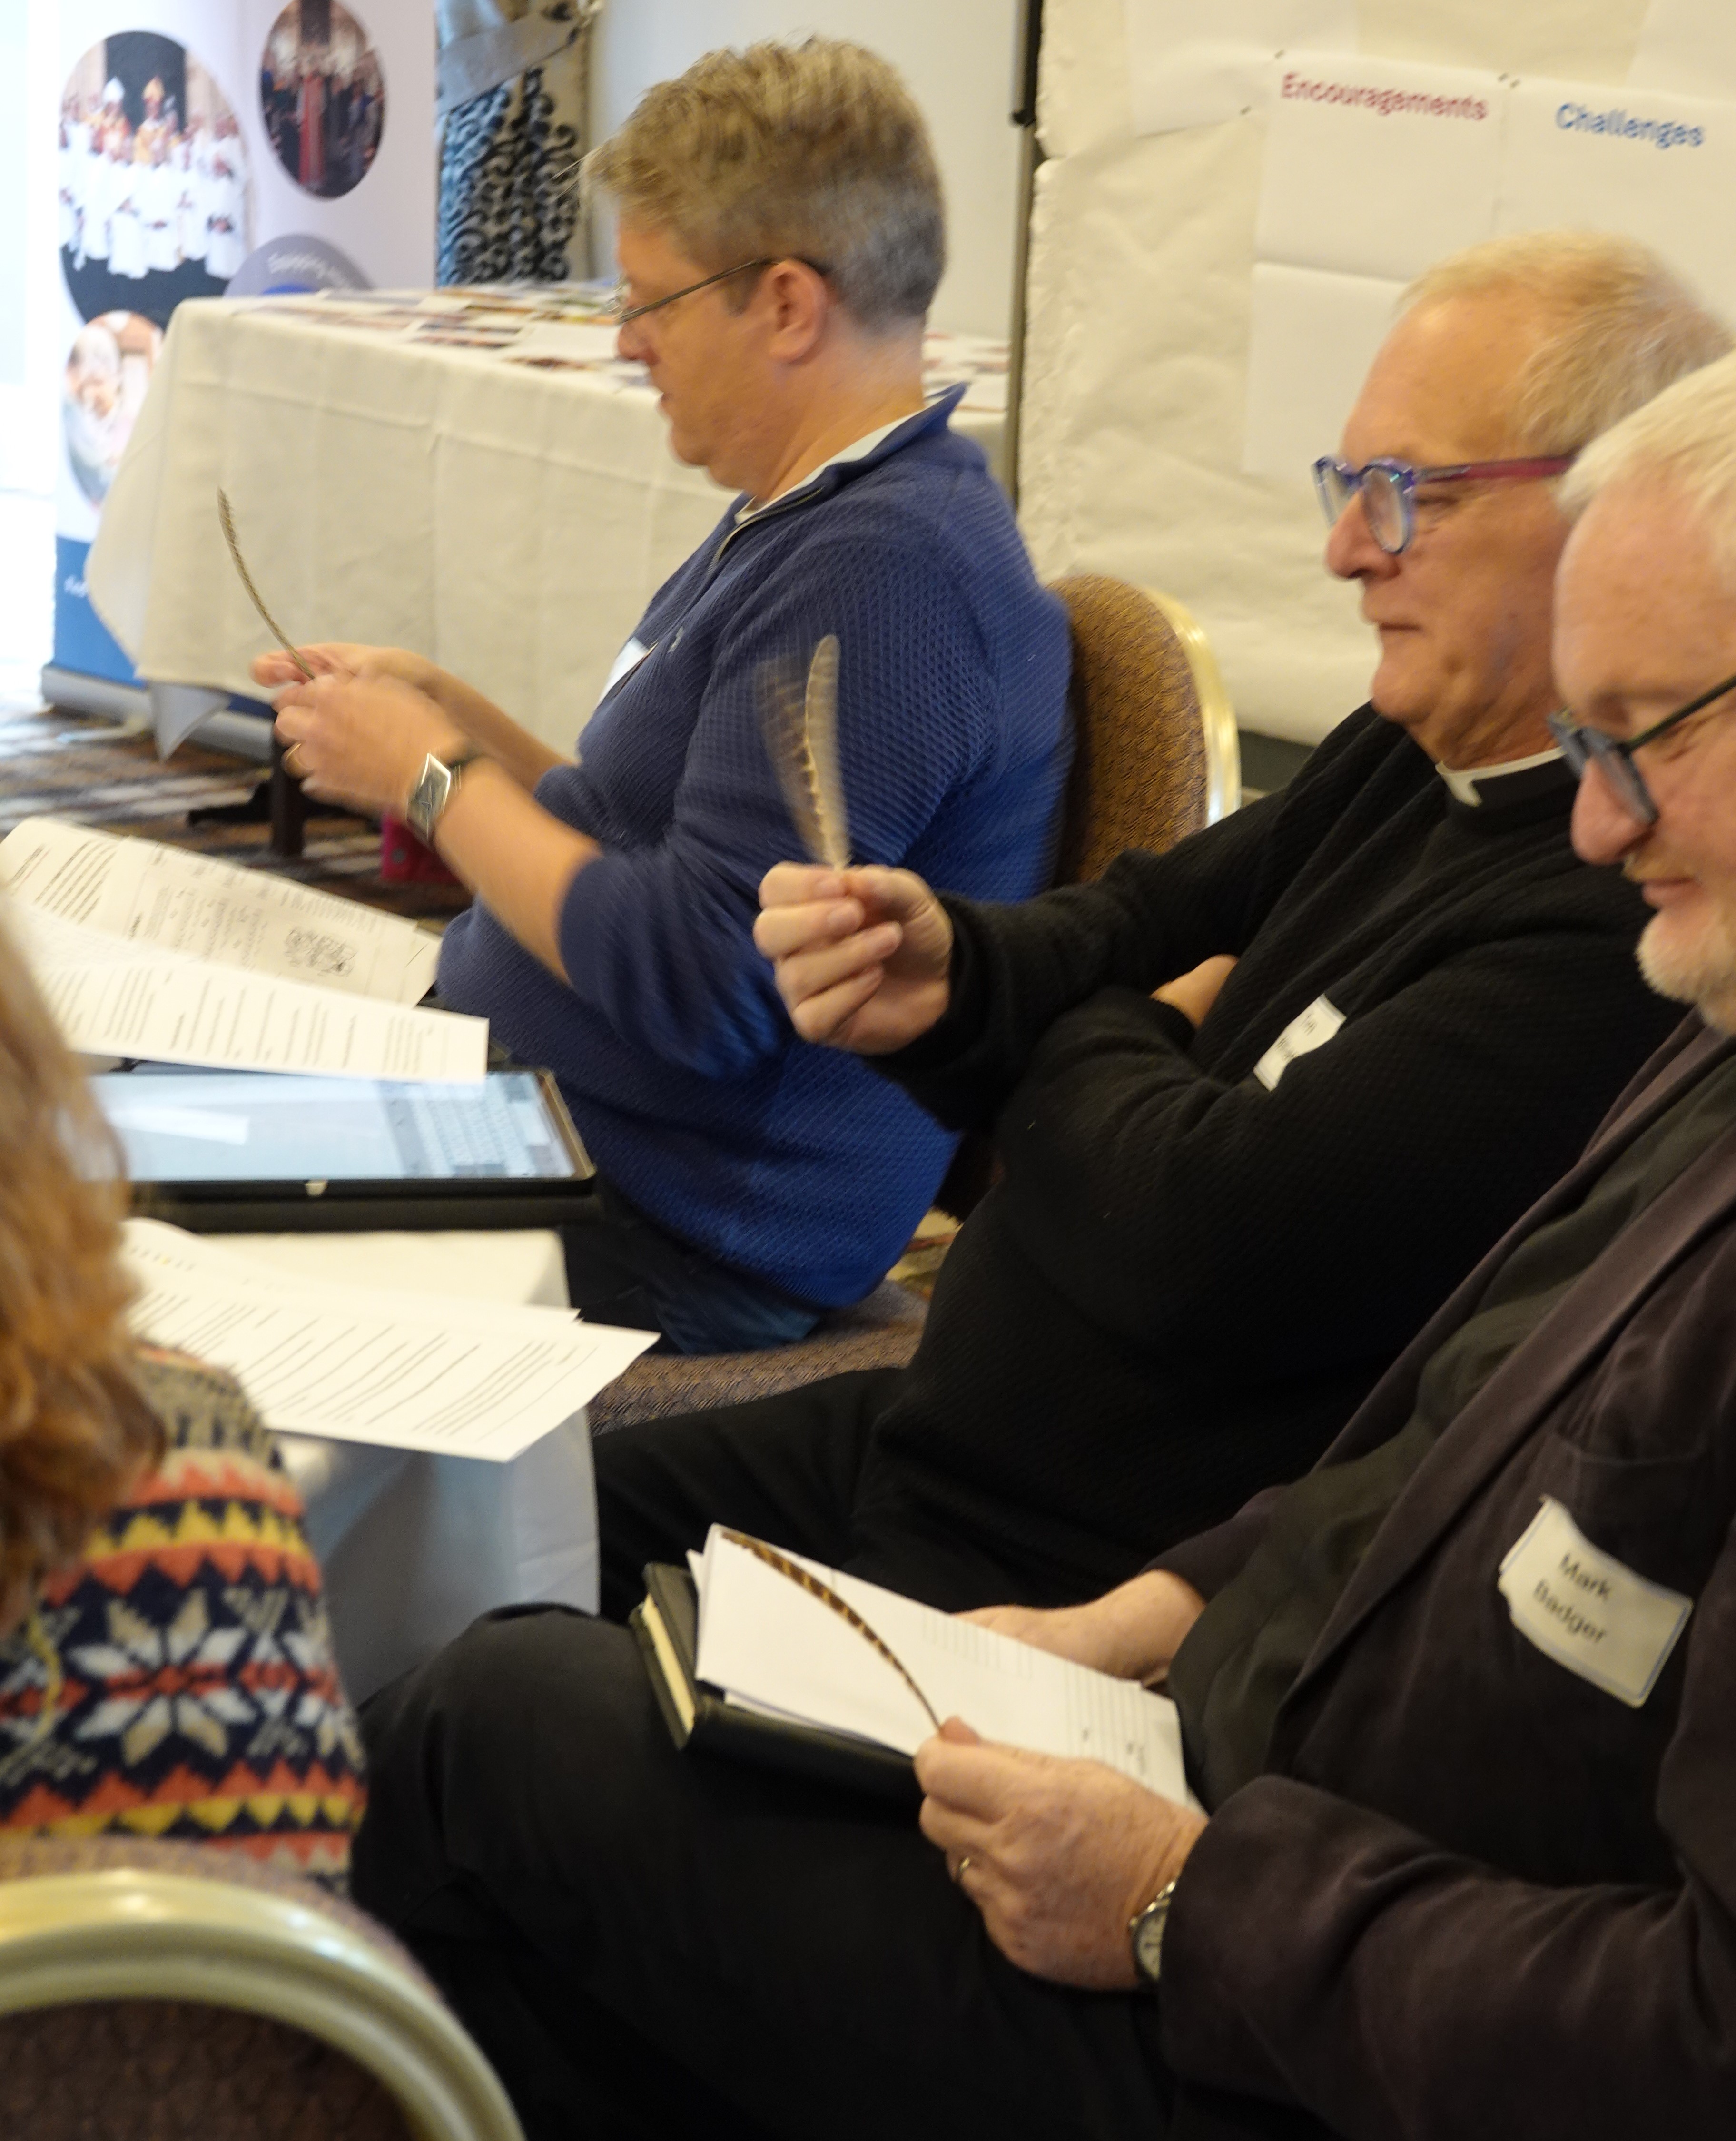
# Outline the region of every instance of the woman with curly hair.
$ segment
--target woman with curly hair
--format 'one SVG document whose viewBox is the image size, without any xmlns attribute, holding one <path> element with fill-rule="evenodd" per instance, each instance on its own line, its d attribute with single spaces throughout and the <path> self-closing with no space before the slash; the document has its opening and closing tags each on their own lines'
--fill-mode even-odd
<svg viewBox="0 0 1736 2141">
<path fill-rule="evenodd" d="M 364 1801 L 358 1737 L 333 1664 L 317 1567 L 301 1531 L 302 1505 L 268 1432 L 229 1375 L 135 1340 L 126 1321 L 132 1293 L 120 1258 L 124 1184 L 115 1144 L 17 951 L 0 928 L 0 1830 L 73 1837 L 111 1831 L 214 1843 L 341 1884 Z"/>
</svg>

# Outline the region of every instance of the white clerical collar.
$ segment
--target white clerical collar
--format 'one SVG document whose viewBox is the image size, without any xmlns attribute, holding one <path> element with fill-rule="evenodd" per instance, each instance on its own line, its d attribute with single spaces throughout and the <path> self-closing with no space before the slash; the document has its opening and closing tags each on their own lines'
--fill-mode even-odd
<svg viewBox="0 0 1736 2141">
<path fill-rule="evenodd" d="M 1457 800 L 1471 807 L 1480 807 L 1487 799 L 1484 790 L 1512 775 L 1530 772 L 1561 760 L 1561 754 L 1558 748 L 1551 749 L 1511 761 L 1465 770 L 1450 769 L 1438 762 L 1435 769 Z"/>
</svg>

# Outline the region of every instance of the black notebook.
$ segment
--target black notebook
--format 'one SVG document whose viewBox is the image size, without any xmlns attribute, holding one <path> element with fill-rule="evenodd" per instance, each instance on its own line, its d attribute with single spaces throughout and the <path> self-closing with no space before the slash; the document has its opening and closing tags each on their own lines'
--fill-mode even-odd
<svg viewBox="0 0 1736 2141">
<path fill-rule="evenodd" d="M 647 1597 L 630 1616 L 661 1710 L 677 1748 L 690 1745 L 800 1771 L 837 1784 L 895 1797 L 914 1805 L 920 1797 L 910 1756 L 862 1738 L 770 1715 L 729 1702 L 723 1694 L 701 1683 L 696 1675 L 698 1597 L 694 1579 L 686 1568 L 655 1563 L 646 1567 Z"/>
</svg>

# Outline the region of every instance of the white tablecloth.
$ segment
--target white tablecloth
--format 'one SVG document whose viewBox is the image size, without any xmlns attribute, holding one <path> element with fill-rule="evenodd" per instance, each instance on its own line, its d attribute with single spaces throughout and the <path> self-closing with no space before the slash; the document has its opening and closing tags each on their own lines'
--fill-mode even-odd
<svg viewBox="0 0 1736 2141">
<path fill-rule="evenodd" d="M 322 1562 L 337 1656 L 350 1697 L 357 1701 L 428 1656 L 493 1607 L 540 1599 L 596 1611 L 599 1581 L 596 1508 L 588 1421 L 583 1410 L 506 1464 L 301 1436 L 279 1436 L 285 1459 L 305 1499 L 309 1542 Z M 236 1249 L 295 1274 L 519 1302 L 564 1306 L 568 1299 L 559 1241 L 552 1233 L 426 1233 L 235 1237 Z"/>
<path fill-rule="evenodd" d="M 187 303 L 177 310 L 88 562 L 88 584 L 98 610 L 154 690 L 164 747 L 230 692 L 249 692 L 248 661 L 271 644 L 231 569 L 218 524 L 215 492 L 226 490 L 255 583 L 280 626 L 294 639 L 346 639 L 410 647 L 476 685 L 553 748 L 568 752 L 652 593 L 715 525 L 726 500 L 706 475 L 673 460 L 654 395 L 640 369 L 613 361 L 610 331 L 578 318 L 583 303 L 537 295 L 442 292 Z M 970 382 L 953 426 L 998 455 L 1006 402 L 1005 344 L 932 334 L 926 348 L 930 387 Z"/>
</svg>

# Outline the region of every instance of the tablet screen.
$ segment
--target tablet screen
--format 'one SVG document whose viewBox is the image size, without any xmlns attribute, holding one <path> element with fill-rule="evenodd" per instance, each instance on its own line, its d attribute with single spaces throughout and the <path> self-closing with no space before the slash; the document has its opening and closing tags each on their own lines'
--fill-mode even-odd
<svg viewBox="0 0 1736 2141">
<path fill-rule="evenodd" d="M 96 1076 L 91 1086 L 124 1148 L 130 1179 L 147 1184 L 334 1181 L 572 1180 L 577 1173 L 568 1147 L 545 1105 L 534 1072 L 499 1071 L 474 1085 L 252 1074 L 140 1071 Z"/>
</svg>

